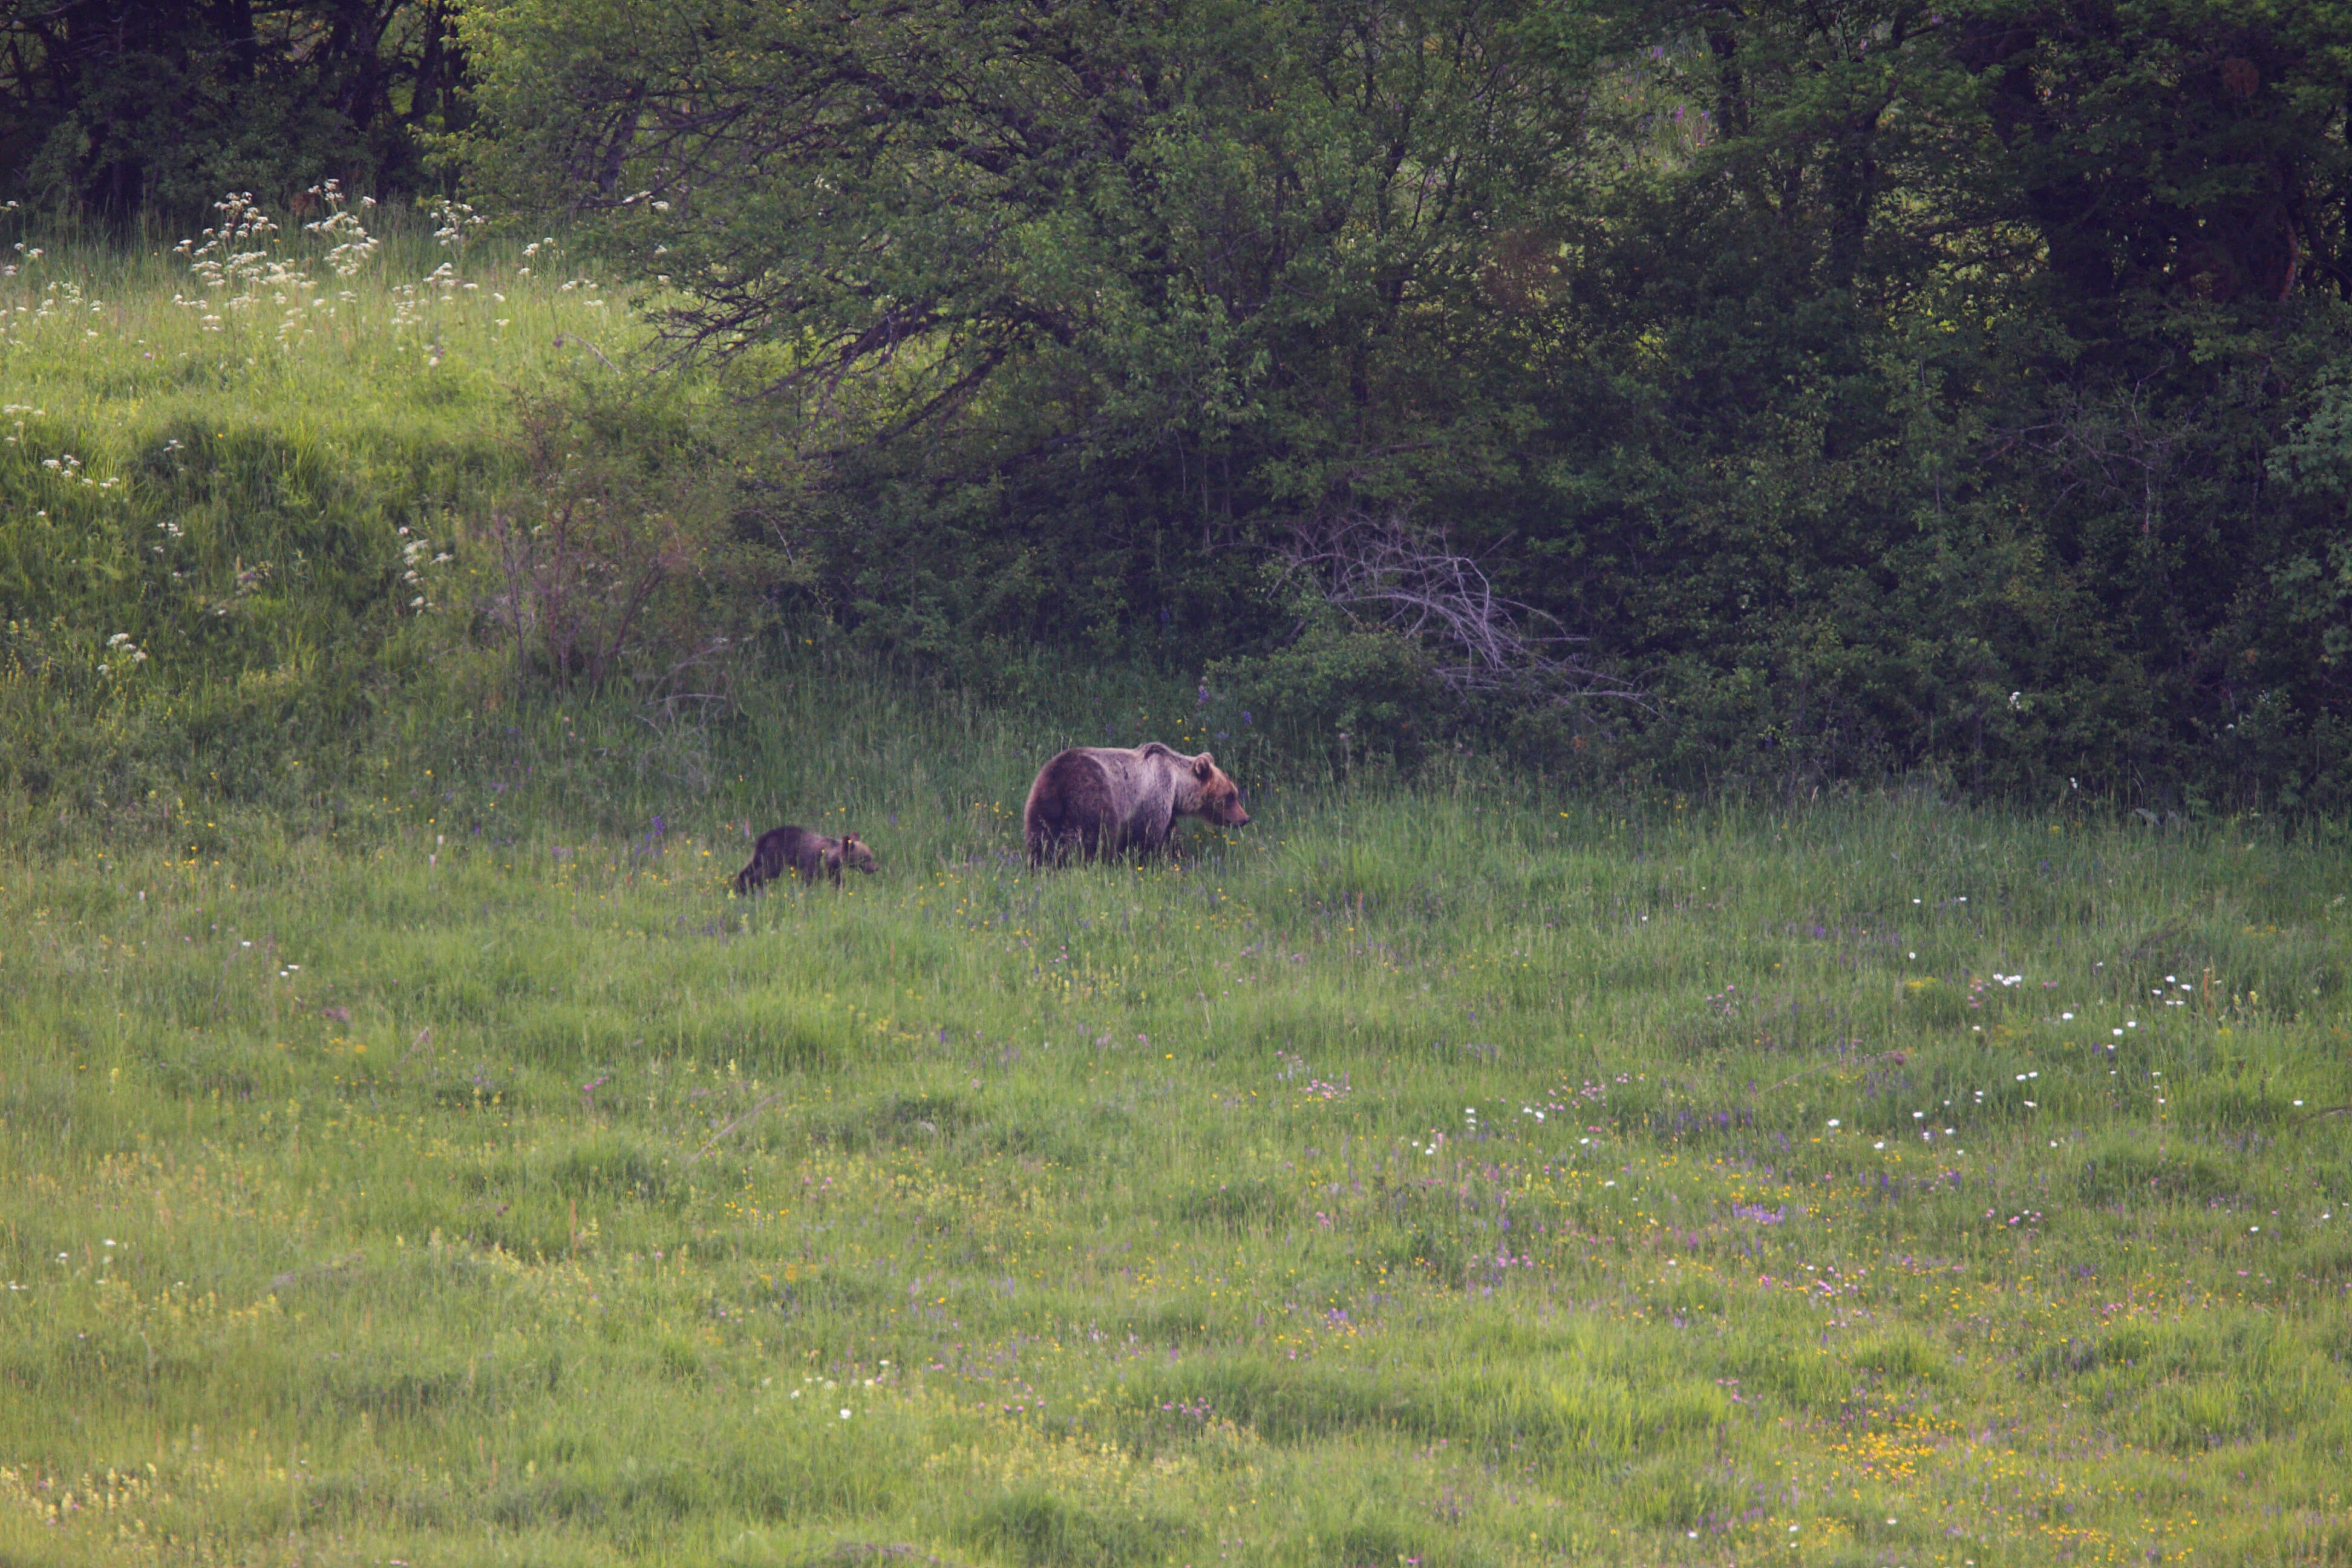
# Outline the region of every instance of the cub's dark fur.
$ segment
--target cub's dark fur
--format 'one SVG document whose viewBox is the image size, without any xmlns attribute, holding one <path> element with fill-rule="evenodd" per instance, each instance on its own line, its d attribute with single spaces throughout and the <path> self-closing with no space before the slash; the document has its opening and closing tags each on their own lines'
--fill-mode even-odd
<svg viewBox="0 0 2352 1568">
<path fill-rule="evenodd" d="M 790 872 L 805 883 L 813 883 L 823 874 L 838 887 L 845 865 L 870 875 L 878 870 L 878 862 L 871 849 L 853 834 L 834 838 L 794 825 L 769 831 L 757 841 L 752 860 L 735 878 L 736 891 L 745 896 L 768 881 Z"/>
</svg>

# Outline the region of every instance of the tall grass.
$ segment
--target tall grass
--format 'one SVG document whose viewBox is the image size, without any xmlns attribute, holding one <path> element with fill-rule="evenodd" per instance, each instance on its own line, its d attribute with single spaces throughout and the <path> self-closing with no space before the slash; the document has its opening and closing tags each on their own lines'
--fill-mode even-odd
<svg viewBox="0 0 2352 1568">
<path fill-rule="evenodd" d="M 822 622 L 775 635 L 762 659 L 810 654 L 793 679 L 867 680 L 837 689 L 813 728 L 785 734 L 768 722 L 756 689 L 719 708 L 642 711 L 614 691 L 542 703 L 486 608 L 500 583 L 485 522 L 532 484 L 521 422 L 532 403 L 620 386 L 651 395 L 656 357 L 638 302 L 614 299 L 557 240 L 484 239 L 457 220 L 371 212 L 378 248 L 336 262 L 351 234 L 307 234 L 292 220 L 215 253 L 246 258 L 210 288 L 199 257 L 156 236 L 136 251 L 31 237 L 0 292 L 0 837 L 59 852 L 93 833 L 203 847 L 243 828 L 343 831 L 438 763 L 437 784 L 504 795 L 527 777 L 568 780 L 550 807 L 609 829 L 704 798 L 730 773 L 774 782 L 839 770 L 837 736 L 890 733 L 915 691 L 904 682 L 866 690 L 877 669 Z M 1253 765 L 1272 761 L 1261 730 L 1228 714 L 1218 727 L 1174 677 L 1103 669 L 1074 677 L 1040 656 L 1007 680 L 1031 694 L 1024 710 L 1082 740 L 1187 739 Z M 690 376 L 659 378 L 661 394 L 695 411 L 728 405 L 727 389 Z M 933 690 L 919 700 L 967 729 L 996 721 Z M 916 775 L 958 768 L 953 746 L 908 762 Z"/>
<path fill-rule="evenodd" d="M 2352 1163 L 2335 1108 L 2347 1104 L 2344 858 L 2238 824 L 2170 834 L 1888 800 L 1783 818 L 1542 805 L 1501 779 L 1260 791 L 1244 832 L 1195 834 L 1180 862 L 1032 875 L 1018 854 L 1017 792 L 1053 735 L 895 688 L 813 647 L 763 692 L 765 738 L 715 741 L 709 792 L 612 832 L 586 827 L 575 796 L 595 776 L 640 810 L 663 783 L 576 715 L 515 726 L 516 767 L 385 780 L 373 821 L 184 850 L 80 851 L 0 866 L 0 910 L 21 936 L 0 962 L 2 1221 L 0 1552 L 22 1559 L 762 1560 L 895 1550 L 1007 1563 L 1696 1561 L 2340 1561 L 2352 1543 L 2345 1500 Z M 880 876 L 734 900 L 748 831 L 782 818 L 857 826 L 884 856 Z"/>
<path fill-rule="evenodd" d="M 57 816 L 113 818 L 123 832 L 194 797 L 258 800 L 281 812 L 317 803 L 375 742 L 381 752 L 420 677 L 461 637 L 448 623 L 472 602 L 462 538 L 520 471 L 513 437 L 516 403 L 582 373 L 610 379 L 643 333 L 559 246 L 441 242 L 418 220 L 368 218 L 387 231 L 371 254 L 334 253 L 351 235 L 309 235 L 280 214 L 282 230 L 226 243 L 223 275 L 209 289 L 193 253 L 24 242 L 0 284 L 0 716 L 12 742 L 0 771 L 0 830 L 21 837 Z"/>
</svg>

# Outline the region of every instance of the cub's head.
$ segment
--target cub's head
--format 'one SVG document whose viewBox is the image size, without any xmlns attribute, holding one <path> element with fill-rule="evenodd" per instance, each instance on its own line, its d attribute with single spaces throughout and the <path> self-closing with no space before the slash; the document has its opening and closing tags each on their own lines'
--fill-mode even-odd
<svg viewBox="0 0 2352 1568">
<path fill-rule="evenodd" d="M 1190 760 L 1191 770 L 1199 785 L 1198 815 L 1205 821 L 1230 827 L 1244 826 L 1251 819 L 1241 803 L 1238 789 L 1230 778 L 1218 767 L 1213 755 L 1204 752 Z"/>
<path fill-rule="evenodd" d="M 878 871 L 878 859 L 867 846 L 854 835 L 845 835 L 840 842 L 840 858 L 843 866 L 859 870 L 869 875 Z"/>
</svg>

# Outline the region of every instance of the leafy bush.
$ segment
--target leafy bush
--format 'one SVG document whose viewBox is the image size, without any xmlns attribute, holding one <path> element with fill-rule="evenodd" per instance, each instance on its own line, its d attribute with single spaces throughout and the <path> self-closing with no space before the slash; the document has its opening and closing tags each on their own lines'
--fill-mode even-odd
<svg viewBox="0 0 2352 1568">
<path fill-rule="evenodd" d="M 1394 628 L 1351 626 L 1326 606 L 1303 606 L 1303 628 L 1293 641 L 1268 653 L 1214 658 L 1206 662 L 1203 683 L 1227 712 L 1243 715 L 1261 745 L 1276 743 L 1269 737 L 1283 736 L 1308 755 L 1341 764 L 1384 756 L 1409 769 L 1450 729 L 1450 704 L 1425 650 Z"/>
<path fill-rule="evenodd" d="M 493 506 L 480 540 L 488 584 L 478 605 L 486 635 L 510 647 L 519 676 L 550 689 L 596 691 L 619 682 L 638 697 L 670 705 L 722 695 L 730 663 L 769 619 L 772 595 L 791 574 L 779 515 L 759 503 L 749 484 L 751 469 L 677 394 L 634 386 L 616 391 L 591 381 L 575 384 L 567 396 L 533 398 L 521 408 L 522 482 Z"/>
</svg>

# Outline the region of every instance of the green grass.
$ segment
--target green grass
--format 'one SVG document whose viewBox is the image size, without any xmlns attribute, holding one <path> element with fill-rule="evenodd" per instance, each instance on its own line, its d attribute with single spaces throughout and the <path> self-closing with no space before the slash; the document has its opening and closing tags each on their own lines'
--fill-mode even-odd
<svg viewBox="0 0 2352 1568">
<path fill-rule="evenodd" d="M 1416 782 L 1303 771 L 1255 729 L 1218 731 L 1176 674 L 1015 669 L 1031 706 L 990 708 L 888 677 L 822 625 L 775 632 L 707 715 L 533 695 L 479 630 L 474 525 L 518 478 L 516 399 L 605 369 L 553 340 L 588 335 L 620 363 L 644 335 L 542 252 L 477 246 L 453 289 L 414 289 L 446 257 L 401 225 L 364 271 L 327 289 L 323 246 L 289 240 L 320 289 L 189 308 L 186 258 L 58 249 L 0 282 L 0 1563 L 866 1562 L 1444 1568 L 1576 1561 L 1973 1563 L 2352 1561 L 2351 1227 L 2352 858 L 2330 825 L 2000 816 L 1914 794 L 1774 816 L 1610 803 L 1445 757 Z M 1154 739 L 1215 749 L 1252 794 L 1250 829 L 1190 835 L 1180 863 L 1030 874 L 1016 824 L 1031 771 L 1059 744 Z M 729 896 L 752 833 L 784 821 L 860 830 L 884 868 L 843 889 Z"/>
<path fill-rule="evenodd" d="M 516 767 L 386 784 L 374 817 L 310 834 L 239 824 L 216 846 L 18 858 L 0 868 L 1 1029 L 0 1557 L 17 1562 L 754 1562 L 911 1552 L 1002 1564 L 1646 1562 L 2344 1562 L 2352 1552 L 2344 1482 L 2352 1435 L 2352 1168 L 2346 1052 L 2347 858 L 2237 824 L 2169 834 L 1884 800 L 1783 820 L 1543 804 L 1472 771 L 1412 793 L 1329 786 L 1259 792 L 1247 831 L 1200 835 L 1181 864 L 1029 874 L 1013 818 L 1029 768 L 1059 737 L 919 700 L 810 658 L 768 692 L 758 734 L 718 739 L 708 791 L 623 837 L 563 812 L 599 769 L 657 795 L 636 763 L 598 760 L 586 716 L 515 735 Z M 843 889 L 730 897 L 747 831 L 785 818 L 858 826 L 885 867 Z"/>
<path fill-rule="evenodd" d="M 163 813 L 175 799 L 230 795 L 293 809 L 342 785 L 352 736 L 394 746 L 416 688 L 450 644 L 449 620 L 470 606 L 485 563 L 465 541 L 520 474 L 516 404 L 584 376 L 615 381 L 593 353 L 625 364 L 646 333 L 562 248 L 503 243 L 446 250 L 414 216 L 373 216 L 385 241 L 348 277 L 336 274 L 326 241 L 297 232 L 249 242 L 268 259 L 212 291 L 166 247 L 133 252 L 33 242 L 0 279 L 0 837 L 21 838 L 56 819 Z"/>
</svg>

